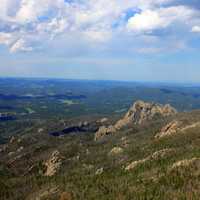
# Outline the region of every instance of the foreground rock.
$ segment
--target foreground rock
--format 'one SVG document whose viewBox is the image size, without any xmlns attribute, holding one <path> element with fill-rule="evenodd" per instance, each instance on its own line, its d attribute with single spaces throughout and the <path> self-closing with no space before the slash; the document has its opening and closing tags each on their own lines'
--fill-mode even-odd
<svg viewBox="0 0 200 200">
<path fill-rule="evenodd" d="M 133 104 L 133 105 L 128 111 L 123 118 L 118 121 L 115 125 L 107 127 L 104 126 L 99 128 L 95 135 L 95 140 L 99 140 L 98 139 L 103 137 L 106 135 L 114 134 L 117 131 L 126 126 L 130 124 L 139 124 L 139 125 L 149 120 L 151 120 L 156 116 L 167 117 L 165 116 L 173 115 L 177 113 L 176 109 L 172 107 L 168 104 L 163 106 L 163 105 L 158 104 L 154 103 L 146 103 L 142 101 L 138 101 Z"/>
<path fill-rule="evenodd" d="M 55 150 L 52 154 L 51 156 L 44 164 L 46 168 L 46 170 L 44 174 L 46 176 L 52 176 L 54 175 L 59 171 L 62 164 L 63 157 L 61 155 L 59 151 Z"/>
</svg>

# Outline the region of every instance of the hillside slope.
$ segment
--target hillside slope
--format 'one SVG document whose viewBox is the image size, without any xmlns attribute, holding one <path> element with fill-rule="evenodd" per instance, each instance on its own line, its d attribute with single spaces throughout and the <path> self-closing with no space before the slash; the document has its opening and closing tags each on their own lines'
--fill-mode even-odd
<svg viewBox="0 0 200 200">
<path fill-rule="evenodd" d="M 48 121 L 40 124 L 33 124 L 31 128 L 18 136 L 12 137 L 8 143 L 0 146 L 0 199 L 5 200 L 39 200 L 62 200 L 66 199 L 83 200 L 146 200 L 162 200 L 177 199 L 198 200 L 200 195 L 200 111 L 195 111 L 188 113 L 178 113 L 171 115 L 149 118 L 142 123 L 130 123 L 121 129 L 115 134 L 108 135 L 94 142 L 94 133 L 88 132 L 84 132 L 84 134 L 68 134 L 56 137 L 49 134 Z M 107 126 L 113 124 L 112 119 L 102 120 L 102 125 Z M 92 119 L 88 123 L 97 125 L 96 120 Z"/>
</svg>

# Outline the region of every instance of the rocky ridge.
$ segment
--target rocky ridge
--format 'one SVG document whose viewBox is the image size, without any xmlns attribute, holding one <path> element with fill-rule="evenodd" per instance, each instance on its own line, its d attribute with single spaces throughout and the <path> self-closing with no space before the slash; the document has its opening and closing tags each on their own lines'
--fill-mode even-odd
<svg viewBox="0 0 200 200">
<path fill-rule="evenodd" d="M 165 137 L 174 135 L 178 133 L 182 133 L 188 130 L 193 128 L 200 127 L 200 122 L 197 122 L 187 125 L 180 121 L 174 120 L 176 121 L 173 121 L 169 123 L 162 128 L 160 132 L 155 135 L 155 139 L 160 139 Z"/>
<path fill-rule="evenodd" d="M 162 159 L 173 154 L 176 151 L 173 149 L 166 148 L 168 149 L 163 149 L 155 152 L 151 155 L 150 155 L 147 157 L 143 159 L 131 162 L 130 164 L 125 167 L 126 172 L 127 171 L 132 170 L 139 166 L 140 165 L 145 163 L 149 161 L 157 160 Z"/>
<path fill-rule="evenodd" d="M 164 117 L 171 115 L 173 115 L 177 113 L 176 109 L 172 107 L 168 104 L 164 105 L 153 103 L 149 103 L 141 101 L 138 101 L 134 103 L 128 111 L 123 118 L 116 122 L 116 124 L 108 127 L 103 126 L 99 128 L 95 135 L 95 140 L 97 140 L 105 136 L 106 135 L 114 134 L 117 131 L 126 126 L 130 124 L 138 124 L 138 125 L 142 124 L 147 121 L 152 119 L 157 115 Z"/>
</svg>

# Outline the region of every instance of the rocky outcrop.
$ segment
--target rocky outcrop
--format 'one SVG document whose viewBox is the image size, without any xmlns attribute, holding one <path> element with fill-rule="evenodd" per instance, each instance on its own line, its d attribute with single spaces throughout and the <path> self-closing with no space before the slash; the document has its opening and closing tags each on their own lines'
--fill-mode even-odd
<svg viewBox="0 0 200 200">
<path fill-rule="evenodd" d="M 46 168 L 46 170 L 44 174 L 46 176 L 52 176 L 56 174 L 59 170 L 62 164 L 63 157 L 61 155 L 59 151 L 55 150 L 50 157 L 44 164 Z"/>
<path fill-rule="evenodd" d="M 106 135 L 112 134 L 124 127 L 130 124 L 141 124 L 149 120 L 153 119 L 156 115 L 163 117 L 176 114 L 177 113 L 176 109 L 172 107 L 168 104 L 163 106 L 163 105 L 158 104 L 154 103 L 147 103 L 142 101 L 138 101 L 133 104 L 133 105 L 128 111 L 123 118 L 118 121 L 115 125 L 107 127 L 104 126 L 99 128 L 95 135 L 95 140 L 97 140 L 102 137 Z"/>
<path fill-rule="evenodd" d="M 126 125 L 130 123 L 137 124 L 141 124 L 148 120 L 150 120 L 154 118 L 157 115 L 163 116 L 163 117 L 175 114 L 177 113 L 176 109 L 175 109 L 168 104 L 163 106 L 163 105 L 158 104 L 154 103 L 146 103 L 142 101 L 136 101 L 126 114 L 123 119 L 119 120 L 115 125 L 115 128 L 119 129 Z"/>
<path fill-rule="evenodd" d="M 171 136 L 178 133 L 183 133 L 188 130 L 191 129 L 195 128 L 200 127 L 200 122 L 197 122 L 187 125 L 180 121 L 172 121 L 162 128 L 160 132 L 155 135 L 155 138 L 158 139 L 163 138 L 169 136 Z"/>
<path fill-rule="evenodd" d="M 199 163 L 200 166 L 200 159 L 195 157 L 196 158 L 182 160 L 180 161 L 175 162 L 172 166 L 171 169 L 175 169 L 183 167 L 190 167 L 192 164 Z"/>
<path fill-rule="evenodd" d="M 177 121 L 172 121 L 174 122 L 171 122 L 162 128 L 160 132 L 154 136 L 156 137 L 155 138 L 157 139 L 172 135 L 177 133 L 180 128 L 181 123 Z"/>
<path fill-rule="evenodd" d="M 189 173 L 197 176 L 198 178 L 200 174 L 200 158 L 194 157 L 190 159 L 186 159 L 175 162 L 172 166 L 170 166 L 168 170 L 169 174 L 173 173 L 174 171 L 175 173 L 176 175 L 177 173 L 177 172 L 182 174 L 186 172 L 187 173 Z"/>
<path fill-rule="evenodd" d="M 106 135 L 110 135 L 116 132 L 116 128 L 115 127 L 111 125 L 112 126 L 107 127 L 105 126 L 101 126 L 97 132 L 95 134 L 95 140 L 99 140 L 97 139 L 104 137 Z"/>
<path fill-rule="evenodd" d="M 169 156 L 175 152 L 175 149 L 165 148 L 167 149 L 163 149 L 155 152 L 151 155 L 145 158 L 140 160 L 134 161 L 128 165 L 126 166 L 125 170 L 127 171 L 132 170 L 141 165 L 142 164 L 143 164 L 149 161 L 153 161 L 163 159 Z"/>
<path fill-rule="evenodd" d="M 114 147 L 109 153 L 109 155 L 113 156 L 111 155 L 116 155 L 120 154 L 124 152 L 123 148 L 119 147 Z"/>
<path fill-rule="evenodd" d="M 126 166 L 125 170 L 128 171 L 134 169 L 140 165 L 145 163 L 145 162 L 149 160 L 146 158 L 141 160 L 135 161 L 134 161 L 128 165 Z"/>
</svg>

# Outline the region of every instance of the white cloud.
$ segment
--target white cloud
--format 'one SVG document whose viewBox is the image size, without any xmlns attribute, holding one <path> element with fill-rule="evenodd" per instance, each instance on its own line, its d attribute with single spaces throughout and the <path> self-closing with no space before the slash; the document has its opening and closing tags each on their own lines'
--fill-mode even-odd
<svg viewBox="0 0 200 200">
<path fill-rule="evenodd" d="M 33 50 L 33 49 L 30 45 L 29 47 L 25 40 L 21 39 L 18 40 L 11 46 L 10 51 L 12 53 L 14 53 L 20 50 L 21 51 L 28 52 Z"/>
<path fill-rule="evenodd" d="M 146 10 L 141 13 L 142 14 L 137 14 L 133 17 L 131 17 L 128 21 L 128 22 L 127 26 L 128 30 L 133 31 L 149 31 L 153 30 L 157 28 L 165 27 L 169 24 L 168 23 L 167 21 L 164 21 L 164 19 L 160 17 L 158 13 L 156 11 Z"/>
<path fill-rule="evenodd" d="M 105 29 L 105 31 L 101 30 L 101 31 L 93 29 L 89 29 L 89 30 L 84 31 L 84 33 L 83 33 L 86 38 L 87 39 L 98 42 L 105 42 L 109 40 L 112 36 L 111 32 L 110 31 L 106 31 Z"/>
<path fill-rule="evenodd" d="M 145 10 L 140 13 L 135 15 L 128 20 L 128 22 L 127 27 L 129 31 L 144 32 L 150 32 L 156 29 L 160 29 L 165 28 L 172 24 L 173 23 L 178 21 L 182 23 L 185 23 L 188 19 L 192 17 L 194 13 L 194 11 L 189 8 L 182 6 L 174 6 L 176 7 L 171 7 L 161 8 L 153 10 Z"/>
<path fill-rule="evenodd" d="M 193 26 L 191 31 L 195 33 L 200 33 L 200 26 Z"/>
<path fill-rule="evenodd" d="M 0 44 L 10 45 L 13 41 L 14 39 L 12 34 L 10 33 L 8 33 L 0 32 Z"/>
<path fill-rule="evenodd" d="M 67 29 L 69 26 L 68 22 L 67 20 L 63 18 L 59 19 L 58 18 L 54 18 L 50 21 L 46 22 L 38 23 L 35 30 L 39 33 L 42 34 L 48 34 L 52 40 L 57 34 L 60 34 L 67 30 Z"/>
<path fill-rule="evenodd" d="M 191 8 L 184 6 L 173 6 L 174 0 L 109 0 L 75 0 L 71 1 L 59 0 L 1 0 L 0 13 L 0 39 L 0 43 L 8 46 L 12 52 L 30 50 L 34 48 L 29 45 L 37 46 L 37 42 L 41 44 L 49 41 L 60 35 L 78 35 L 80 36 L 79 40 L 85 40 L 92 43 L 106 42 L 110 40 L 115 34 L 126 33 L 127 29 L 131 32 L 140 34 L 147 33 L 153 33 L 154 30 L 166 28 L 173 24 L 180 23 L 189 26 L 193 26 L 190 22 L 196 17 L 195 13 L 196 11 Z M 140 11 L 140 13 L 135 13 L 135 10 Z M 128 18 L 126 12 L 130 12 Z M 194 32 L 196 28 L 192 31 Z"/>
</svg>

